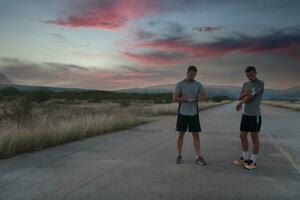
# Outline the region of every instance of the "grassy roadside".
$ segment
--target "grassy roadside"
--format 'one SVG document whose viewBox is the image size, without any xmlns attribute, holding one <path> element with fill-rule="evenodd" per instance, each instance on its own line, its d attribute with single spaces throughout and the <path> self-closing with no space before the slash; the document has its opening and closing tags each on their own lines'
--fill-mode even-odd
<svg viewBox="0 0 300 200">
<path fill-rule="evenodd" d="M 0 159 L 9 158 L 16 155 L 27 152 L 36 151 L 46 148 L 63 144 L 69 142 L 78 140 L 118 130 L 129 128 L 141 124 L 153 121 L 158 120 L 160 115 L 171 115 L 177 113 L 178 103 L 166 104 L 141 105 L 137 104 L 124 107 L 116 103 L 90 103 L 63 105 L 50 103 L 42 106 L 35 107 L 31 113 L 31 117 L 19 123 L 12 120 L 4 120 L 0 121 Z M 199 109 L 202 110 L 229 103 L 231 101 L 216 102 L 199 103 Z"/>
<path fill-rule="evenodd" d="M 291 109 L 291 110 L 300 111 L 300 101 L 282 101 L 268 100 L 264 100 L 262 103 L 266 105 L 277 107 Z"/>
</svg>

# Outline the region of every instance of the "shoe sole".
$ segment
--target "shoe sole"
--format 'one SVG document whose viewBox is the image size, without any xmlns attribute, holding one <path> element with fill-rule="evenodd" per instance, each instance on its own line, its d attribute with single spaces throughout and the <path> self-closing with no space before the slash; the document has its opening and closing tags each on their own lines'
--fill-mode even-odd
<svg viewBox="0 0 300 200">
<path fill-rule="evenodd" d="M 183 161 L 177 162 L 176 160 L 175 164 L 183 164 Z"/>
<path fill-rule="evenodd" d="M 195 162 L 195 164 L 204 166 L 208 164 L 205 163 L 201 163 Z"/>
<path fill-rule="evenodd" d="M 233 163 L 234 165 L 239 166 L 244 166 L 244 164 L 243 163 L 237 164 L 239 163 Z"/>
<path fill-rule="evenodd" d="M 247 165 L 247 163 L 239 163 L 241 164 L 235 163 L 233 162 L 234 165 L 238 166 L 242 166 L 243 167 Z"/>
<path fill-rule="evenodd" d="M 256 167 L 254 168 L 250 168 L 242 167 L 247 170 L 252 170 L 256 169 Z"/>
</svg>

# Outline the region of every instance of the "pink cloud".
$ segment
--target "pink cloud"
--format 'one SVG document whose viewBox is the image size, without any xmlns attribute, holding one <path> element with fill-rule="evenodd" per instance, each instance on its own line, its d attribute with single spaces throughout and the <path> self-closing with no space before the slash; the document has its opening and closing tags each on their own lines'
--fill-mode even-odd
<svg viewBox="0 0 300 200">
<path fill-rule="evenodd" d="M 162 84 L 174 84 L 174 83 L 179 80 L 176 78 L 162 78 L 154 84 L 153 85 L 154 80 L 152 79 L 134 78 L 130 78 L 132 79 L 118 79 L 106 80 L 106 84 L 115 87 L 119 89 L 122 89 L 134 87 L 140 87 L 138 88 L 154 86 Z"/>
<path fill-rule="evenodd" d="M 127 78 L 144 78 L 153 77 L 157 75 L 157 73 L 152 73 L 136 72 L 128 72 L 121 75 Z"/>
<path fill-rule="evenodd" d="M 187 57 L 183 54 L 182 54 L 175 52 L 167 52 L 156 51 L 158 52 L 143 53 L 139 53 L 141 54 L 135 53 L 125 52 L 124 55 L 129 59 L 136 62 L 148 65 L 167 65 L 174 64 L 183 63 L 187 61 Z"/>
<path fill-rule="evenodd" d="M 160 66 L 161 65 L 168 65 L 185 63 L 191 60 L 199 58 L 204 58 L 221 56 L 226 54 L 228 50 L 222 49 L 217 50 L 211 49 L 205 44 L 197 43 L 190 42 L 192 41 L 175 40 L 169 39 L 171 40 L 162 40 L 146 42 L 147 41 L 138 42 L 132 45 L 133 48 L 146 48 L 151 49 L 152 53 L 135 53 L 125 52 L 123 55 L 127 58 L 137 63 L 151 66 L 156 65 Z M 164 53 L 168 51 L 170 53 Z"/>
<path fill-rule="evenodd" d="M 63 18 L 52 20 L 45 21 L 46 23 L 73 28 L 86 27 L 94 28 L 99 29 L 116 30 L 123 26 L 130 20 L 142 18 L 146 16 L 150 16 L 157 13 L 161 10 L 161 6 L 158 1 L 140 0 L 122 0 L 100 1 L 92 0 L 80 4 L 78 10 L 81 10 L 77 13 L 73 13 Z M 83 11 L 79 8 L 82 6 L 84 10 L 83 13 L 78 13 Z"/>
<path fill-rule="evenodd" d="M 202 58 L 215 57 L 224 55 L 230 51 L 236 50 L 234 48 L 228 49 L 229 48 L 224 48 L 215 49 L 210 47 L 209 44 L 202 43 L 198 43 L 185 40 L 177 40 L 169 39 L 165 40 L 161 40 L 148 42 L 140 42 L 133 45 L 137 48 L 146 48 L 155 49 L 158 51 L 169 51 L 177 53 L 179 55 L 185 55 L 177 58 L 175 57 L 154 56 L 150 55 L 143 55 L 126 53 L 125 56 L 147 63 L 167 64 L 174 63 L 183 63 L 190 59 L 197 58 Z"/>
<path fill-rule="evenodd" d="M 234 52 L 244 54 L 250 54 L 252 55 L 262 53 L 277 53 L 290 56 L 299 59 L 300 39 L 300 31 L 287 28 L 279 31 L 259 36 L 249 36 L 241 34 L 235 35 L 233 37 L 215 38 L 215 41 L 211 42 L 202 42 L 192 41 L 185 37 L 172 37 L 161 39 L 154 39 L 150 41 L 143 40 L 139 40 L 132 44 L 131 49 L 137 50 L 142 49 L 147 49 L 153 53 L 149 54 L 145 53 L 143 54 L 125 53 L 124 55 L 142 64 L 147 64 L 151 63 L 158 64 L 170 64 L 178 62 L 179 63 L 194 59 L 219 57 Z M 164 55 L 166 51 L 175 54 L 184 56 L 174 56 Z"/>
</svg>

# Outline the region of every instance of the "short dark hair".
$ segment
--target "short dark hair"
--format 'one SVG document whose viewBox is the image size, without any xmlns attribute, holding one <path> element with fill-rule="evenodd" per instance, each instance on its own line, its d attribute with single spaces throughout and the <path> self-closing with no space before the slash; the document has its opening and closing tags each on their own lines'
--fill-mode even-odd
<svg viewBox="0 0 300 200">
<path fill-rule="evenodd" d="M 194 71 L 192 72 L 197 72 L 197 68 L 195 66 L 191 65 L 190 67 L 189 65 L 187 72 Z"/>
<path fill-rule="evenodd" d="M 250 72 L 256 72 L 256 68 L 253 66 L 249 66 L 245 69 L 245 73 L 246 71 L 247 73 Z"/>
</svg>

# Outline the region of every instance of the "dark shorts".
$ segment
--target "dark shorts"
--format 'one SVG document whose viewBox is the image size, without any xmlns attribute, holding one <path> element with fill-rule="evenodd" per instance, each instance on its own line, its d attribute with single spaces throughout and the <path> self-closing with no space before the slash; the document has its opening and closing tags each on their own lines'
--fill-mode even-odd
<svg viewBox="0 0 300 200">
<path fill-rule="evenodd" d="M 244 115 L 243 113 L 240 125 L 240 131 L 245 132 L 260 132 L 262 121 L 262 120 L 261 116 L 254 116 Z"/>
<path fill-rule="evenodd" d="M 184 132 L 188 131 L 189 132 L 201 132 L 201 127 L 199 117 L 199 115 L 190 116 L 182 115 L 183 114 L 178 114 L 177 116 L 176 131 Z"/>
</svg>

